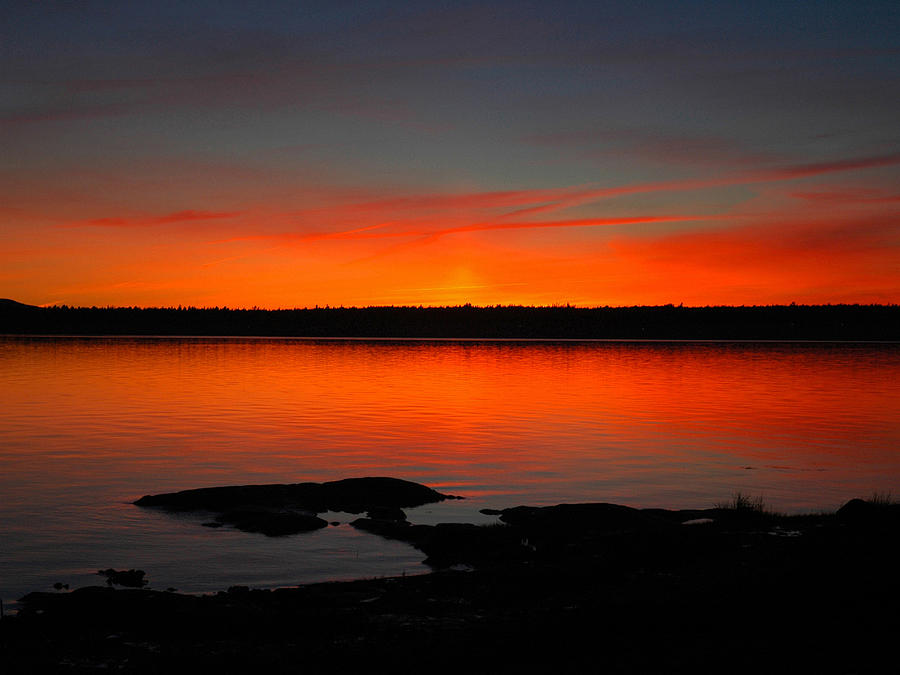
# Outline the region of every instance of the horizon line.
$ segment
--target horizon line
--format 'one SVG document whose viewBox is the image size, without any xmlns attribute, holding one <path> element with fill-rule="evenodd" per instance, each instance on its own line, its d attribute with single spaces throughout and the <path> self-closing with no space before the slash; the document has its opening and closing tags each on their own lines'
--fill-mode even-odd
<svg viewBox="0 0 900 675">
<path fill-rule="evenodd" d="M 580 305 L 572 303 L 553 303 L 544 305 L 506 304 L 501 303 L 480 305 L 469 303 L 450 305 L 404 304 L 394 305 L 333 305 L 329 304 L 271 308 L 267 307 L 253 306 L 230 307 L 226 305 L 218 306 L 172 305 L 168 306 L 150 305 L 145 306 L 135 305 L 70 305 L 63 303 L 36 305 L 21 302 L 6 298 L 0 298 L 1 304 L 38 309 L 99 310 L 142 310 L 197 311 L 248 311 L 265 312 L 335 310 L 371 310 L 392 309 L 433 310 L 472 309 L 482 310 L 497 309 L 530 309 L 534 310 L 557 309 L 597 310 L 604 309 L 729 309 L 798 308 L 878 307 L 891 308 L 900 307 L 900 303 L 850 303 L 846 302 L 828 303 L 811 303 L 723 304 L 688 305 L 669 303 L 640 305 Z"/>
</svg>

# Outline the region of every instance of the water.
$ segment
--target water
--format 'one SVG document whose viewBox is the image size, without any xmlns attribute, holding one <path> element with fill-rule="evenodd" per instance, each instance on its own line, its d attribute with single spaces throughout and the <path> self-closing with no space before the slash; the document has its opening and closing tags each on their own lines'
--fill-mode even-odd
<svg viewBox="0 0 900 675">
<path fill-rule="evenodd" d="M 76 586 L 102 582 L 94 571 L 106 567 L 146 569 L 153 588 L 175 587 L 188 592 L 213 591 L 232 585 L 275 586 L 324 580 L 423 572 L 422 555 L 410 546 L 353 530 L 349 514 L 333 514 L 341 526 L 281 539 L 200 526 L 201 516 L 173 516 L 131 505 L 140 495 L 204 486 L 247 483 L 317 481 L 368 475 L 387 475 L 410 479 L 468 499 L 410 510 L 413 522 L 486 521 L 479 508 L 581 501 L 608 501 L 640 507 L 708 507 L 738 491 L 763 496 L 768 506 L 786 512 L 833 509 L 853 497 L 900 490 L 900 349 L 899 345 L 753 343 L 495 342 L 152 338 L 0 338 L 0 596 L 8 603 L 30 590 L 48 590 L 56 580 Z"/>
</svg>

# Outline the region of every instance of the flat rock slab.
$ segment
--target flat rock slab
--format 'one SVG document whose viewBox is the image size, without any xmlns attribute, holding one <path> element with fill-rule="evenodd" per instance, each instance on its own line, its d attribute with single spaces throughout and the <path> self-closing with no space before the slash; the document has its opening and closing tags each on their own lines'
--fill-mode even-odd
<svg viewBox="0 0 900 675">
<path fill-rule="evenodd" d="M 211 487 L 145 496 L 133 502 L 138 506 L 155 507 L 178 512 L 203 511 L 216 513 L 217 522 L 229 523 L 242 530 L 277 536 L 297 533 L 325 527 L 328 523 L 315 515 L 328 511 L 340 511 L 358 514 L 366 511 L 408 508 L 458 498 L 440 493 L 424 485 L 392 477 L 365 477 L 318 483 L 275 484 Z"/>
</svg>

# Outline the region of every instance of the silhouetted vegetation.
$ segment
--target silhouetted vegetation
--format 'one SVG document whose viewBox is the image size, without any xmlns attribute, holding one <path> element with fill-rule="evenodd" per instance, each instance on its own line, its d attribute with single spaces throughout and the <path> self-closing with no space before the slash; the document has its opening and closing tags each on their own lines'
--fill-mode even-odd
<svg viewBox="0 0 900 675">
<path fill-rule="evenodd" d="M 875 491 L 866 501 L 877 506 L 890 506 L 895 505 L 899 502 L 894 499 L 890 491 L 884 492 L 879 492 Z"/>
<path fill-rule="evenodd" d="M 900 305 L 802 305 L 685 307 L 670 305 L 650 307 L 549 307 L 503 306 L 408 307 L 392 306 L 357 308 L 332 307 L 283 310 L 208 308 L 69 307 L 65 305 L 41 308 L 0 300 L 0 334 L 95 335 L 238 336 L 299 337 L 545 339 L 701 339 L 848 340 L 900 340 Z"/>
<path fill-rule="evenodd" d="M 765 512 L 765 506 L 763 496 L 751 496 L 738 491 L 734 493 L 729 501 L 716 503 L 716 508 L 723 510 L 727 510 L 741 512 L 749 512 L 761 514 Z"/>
</svg>

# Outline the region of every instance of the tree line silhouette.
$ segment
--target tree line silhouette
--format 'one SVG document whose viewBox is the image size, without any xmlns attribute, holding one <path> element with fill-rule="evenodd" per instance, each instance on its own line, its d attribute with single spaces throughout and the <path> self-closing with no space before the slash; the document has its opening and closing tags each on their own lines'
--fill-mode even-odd
<svg viewBox="0 0 900 675">
<path fill-rule="evenodd" d="M 485 306 L 415 307 L 411 306 L 325 307 L 280 310 L 178 307 L 72 307 L 64 305 L 43 308 L 0 300 L 0 333 L 7 334 L 315 337 L 539 339 L 699 339 L 900 340 L 900 305 L 799 305 L 686 307 L 673 305 L 621 307 L 529 306 Z"/>
</svg>

